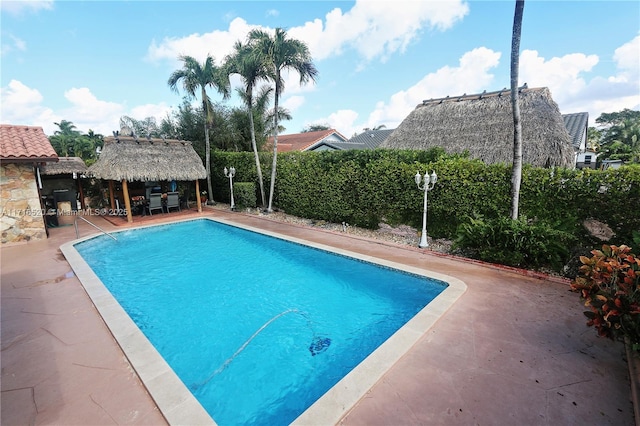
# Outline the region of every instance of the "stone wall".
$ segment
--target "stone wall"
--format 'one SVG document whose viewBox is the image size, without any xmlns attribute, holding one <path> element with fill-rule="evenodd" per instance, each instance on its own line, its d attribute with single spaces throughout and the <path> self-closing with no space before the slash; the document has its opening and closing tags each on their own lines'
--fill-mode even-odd
<svg viewBox="0 0 640 426">
<path fill-rule="evenodd" d="M 46 239 L 46 233 L 33 166 L 32 164 L 1 164 L 0 169 L 0 221 L 1 243 L 5 243 Z"/>
</svg>

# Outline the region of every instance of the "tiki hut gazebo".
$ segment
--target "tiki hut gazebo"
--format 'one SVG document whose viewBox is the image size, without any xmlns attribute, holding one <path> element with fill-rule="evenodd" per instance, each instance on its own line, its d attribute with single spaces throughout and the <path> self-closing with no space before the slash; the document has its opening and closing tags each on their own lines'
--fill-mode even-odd
<svg viewBox="0 0 640 426">
<path fill-rule="evenodd" d="M 103 147 L 98 160 L 88 169 L 92 176 L 109 181 L 111 207 L 114 208 L 113 181 L 121 181 L 123 193 L 128 222 L 132 222 L 131 211 L 131 201 L 129 196 L 128 181 L 195 181 L 198 212 L 202 211 L 200 200 L 199 184 L 198 179 L 206 179 L 206 171 L 200 158 L 193 148 L 191 142 L 179 140 L 172 140 L 160 138 L 140 138 L 136 136 L 115 136 L 105 138 Z"/>
<path fill-rule="evenodd" d="M 426 100 L 415 108 L 383 143 L 380 147 L 414 149 L 428 149 L 434 147 L 442 147 L 447 153 L 461 153 L 467 150 L 472 158 L 479 158 L 488 164 L 497 163 L 511 163 L 513 159 L 513 121 L 509 89 L 494 92 Z M 542 167 L 574 167 L 574 153 L 570 138 L 557 105 L 553 100 L 548 88 L 530 88 L 520 87 L 519 99 L 521 112 L 523 152 L 523 162 Z"/>
</svg>

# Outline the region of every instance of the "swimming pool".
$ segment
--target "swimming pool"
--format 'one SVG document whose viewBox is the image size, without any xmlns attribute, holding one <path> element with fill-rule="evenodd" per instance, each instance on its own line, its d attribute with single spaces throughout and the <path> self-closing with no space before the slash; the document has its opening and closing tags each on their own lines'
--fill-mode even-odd
<svg viewBox="0 0 640 426">
<path fill-rule="evenodd" d="M 394 352 L 399 342 L 404 345 L 417 338 L 412 327 L 418 326 L 420 335 L 426 331 L 420 323 L 427 325 L 433 318 L 423 312 L 424 300 L 414 304 L 407 313 L 395 311 L 395 299 L 403 299 L 399 289 L 395 289 L 394 298 L 383 294 L 392 276 L 400 273 L 375 266 L 375 272 L 364 280 L 372 290 L 364 297 L 375 299 L 373 310 L 379 316 L 376 328 L 388 328 L 380 337 L 372 334 L 370 324 L 357 322 L 362 315 L 356 298 L 344 297 L 346 305 L 330 306 L 340 302 L 332 298 L 335 287 L 318 288 L 302 291 L 308 278 L 295 276 L 302 265 L 317 263 L 315 270 L 326 283 L 336 275 L 360 276 L 370 264 L 294 245 L 207 220 L 198 220 L 174 225 L 150 227 L 142 231 L 125 231 L 118 233 L 118 242 L 95 237 L 77 246 L 87 257 L 108 289 L 96 286 L 96 297 L 109 299 L 104 309 L 108 318 L 121 304 L 172 367 L 213 416 L 222 423 L 288 423 L 373 350 L 402 324 L 418 313 L 404 333 L 396 333 L 378 351 L 386 358 L 385 351 Z M 264 417 L 254 413 L 238 422 L 238 413 L 256 409 L 236 404 L 237 400 L 250 401 L 254 383 L 272 383 L 274 388 L 298 388 L 287 383 L 288 379 L 311 382 L 310 388 L 267 397 L 278 400 L 287 407 L 284 413 L 279 409 L 264 411 Z M 199 285 L 186 291 L 177 287 L 177 282 L 187 273 L 179 267 L 186 262 L 182 246 L 195 246 L 206 264 L 219 261 L 213 280 L 212 272 L 189 264 L 191 280 Z M 351 346 L 372 346 L 346 362 L 349 366 L 326 364 L 332 357 L 349 358 L 342 351 L 349 338 L 339 334 L 340 329 L 351 323 L 365 330 L 364 335 L 352 337 Z M 191 306 L 183 304 L 184 299 L 192 299 L 211 310 L 213 314 L 189 332 L 178 326 L 187 320 L 179 314 L 192 310 Z M 156 336 L 173 332 L 168 341 L 178 341 L 178 348 L 191 345 L 199 348 L 230 334 L 235 340 L 227 346 L 211 351 L 198 350 L 185 356 L 184 350 L 167 349 L 170 345 Z M 330 378 L 330 385 L 303 374 L 300 379 L 294 366 L 306 363 L 308 369 L 319 370 L 320 376 L 327 376 L 335 372 L 338 376 Z M 426 290 L 420 287 L 426 280 L 424 271 L 419 271 L 419 276 L 399 274 L 414 281 L 408 286 L 420 290 L 404 296 L 411 301 Z M 364 382 L 358 377 L 357 368 L 340 382 L 355 380 L 350 389 L 367 389 L 373 384 L 370 371 Z M 262 297 L 270 288 L 284 285 L 288 299 L 275 303 Z M 326 416 L 327 400 L 330 407 L 340 397 L 339 404 L 344 406 L 344 400 L 357 399 L 357 395 L 339 397 L 341 386 L 336 395 L 320 398 L 321 413 Z M 120 325 L 116 324 L 114 334 L 129 357 L 130 337 L 141 333 L 127 325 L 122 340 L 117 337 Z M 159 288 L 167 297 L 144 293 L 145 304 L 122 296 L 138 292 L 142 288 Z M 273 367 L 263 372 L 249 368 L 255 357 L 265 352 Z M 326 308 L 340 312 L 340 325 L 329 327 L 319 314 Z M 260 264 L 278 257 L 293 260 L 293 264 L 279 267 L 270 272 Z M 85 278 L 94 279 L 93 272 L 86 263 L 73 266 L 86 288 Z M 151 389 L 149 390 L 170 423 L 173 415 L 184 411 L 186 406 L 164 409 Z M 446 292 L 461 294 L 464 284 L 450 282 Z M 233 406 L 230 412 L 224 414 L 217 402 L 231 396 L 235 403 L 223 402 L 223 406 Z M 246 259 L 240 263 L 251 271 L 244 277 L 234 256 L 245 255 Z M 280 281 L 282 277 L 293 277 L 296 289 Z M 293 351 L 304 358 L 287 363 Z M 238 303 L 244 307 L 227 312 L 225 307 Z M 258 305 L 268 307 L 255 316 L 250 316 Z M 306 416 L 318 421 L 312 410 L 307 410 L 300 419 Z M 63 253 L 75 256 L 71 245 L 63 248 Z M 388 325 L 394 317 L 400 317 L 400 325 Z M 162 374 L 152 371 L 150 381 L 155 381 Z M 196 405 L 187 398 L 177 405 Z M 433 303 L 436 310 L 442 302 L 439 295 Z M 285 379 L 274 377 L 278 371 L 285 371 Z M 162 273 L 155 272 L 160 264 L 167 266 Z M 126 270 L 123 264 L 136 265 L 136 269 Z M 306 399 L 301 409 L 299 393 Z M 264 249 L 273 240 L 276 248 Z M 210 248 L 208 255 L 200 244 Z M 169 316 L 169 320 L 162 324 L 163 316 Z M 108 298 L 112 293 L 119 303 Z M 300 302 L 311 295 L 312 301 Z M 142 352 L 154 352 L 146 346 Z M 230 241 L 224 234 L 234 234 Z M 188 365 L 200 366 L 193 371 Z M 203 232 L 214 232 L 202 238 Z M 162 237 L 152 242 L 153 235 Z M 222 394 L 210 391 L 223 389 Z M 140 369 L 132 359 L 133 368 Z M 235 314 L 231 321 L 224 318 Z M 242 289 L 234 291 L 241 282 Z M 261 380 L 254 376 L 264 374 Z"/>
</svg>

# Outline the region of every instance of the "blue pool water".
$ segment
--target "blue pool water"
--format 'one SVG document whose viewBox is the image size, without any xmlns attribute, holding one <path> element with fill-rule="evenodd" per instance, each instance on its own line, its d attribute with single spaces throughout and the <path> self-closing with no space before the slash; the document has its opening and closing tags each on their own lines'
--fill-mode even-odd
<svg viewBox="0 0 640 426">
<path fill-rule="evenodd" d="M 75 245 L 77 250 L 184 383 L 218 424 L 289 424 L 442 291 L 447 283 L 398 271 L 208 220 L 195 220 L 118 233 L 118 242 L 103 235 Z"/>
</svg>

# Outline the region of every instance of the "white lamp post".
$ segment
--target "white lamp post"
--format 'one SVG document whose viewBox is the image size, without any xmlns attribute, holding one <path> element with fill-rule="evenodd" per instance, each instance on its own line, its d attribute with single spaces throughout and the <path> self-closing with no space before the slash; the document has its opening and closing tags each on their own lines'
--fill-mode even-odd
<svg viewBox="0 0 640 426">
<path fill-rule="evenodd" d="M 414 178 L 419 189 L 424 191 L 423 221 L 421 237 L 419 244 L 419 248 L 424 248 L 428 247 L 426 224 L 427 216 L 427 197 L 428 191 L 433 189 L 437 180 L 437 175 L 434 170 L 430 176 L 426 171 L 423 178 L 418 171 Z"/>
<path fill-rule="evenodd" d="M 234 167 L 230 167 L 228 170 L 225 166 L 224 171 L 225 177 L 229 178 L 230 184 L 231 201 L 231 205 L 230 206 L 231 210 L 234 210 L 235 206 L 234 200 L 233 189 L 233 177 L 235 176 L 236 170 Z"/>
</svg>

